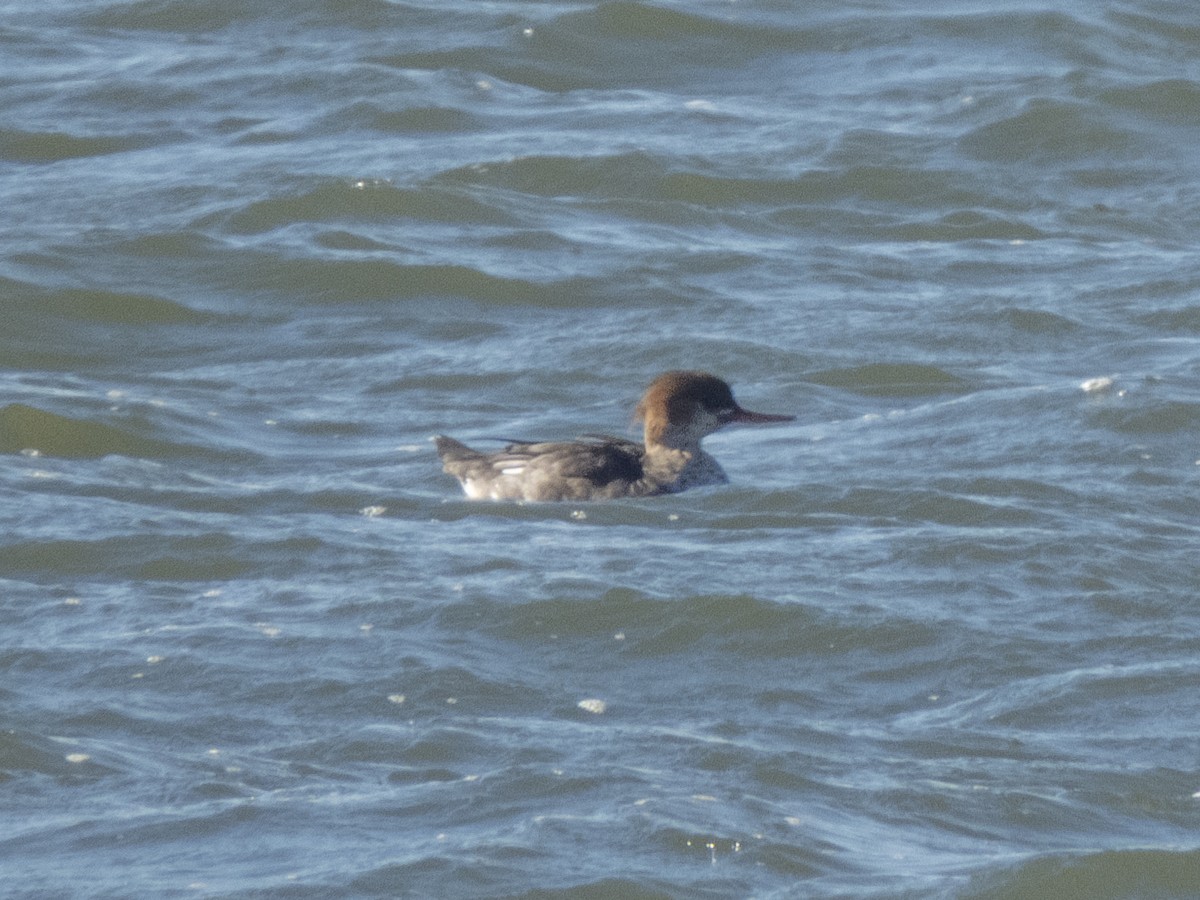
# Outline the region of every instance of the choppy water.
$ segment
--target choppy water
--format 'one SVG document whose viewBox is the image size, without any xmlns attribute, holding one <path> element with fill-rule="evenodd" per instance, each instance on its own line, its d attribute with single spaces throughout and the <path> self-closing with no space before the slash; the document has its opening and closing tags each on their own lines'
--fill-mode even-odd
<svg viewBox="0 0 1200 900">
<path fill-rule="evenodd" d="M 872 2 L 297 2 L 19 0 L 0 9 L 0 851 L 4 896 L 693 898 L 697 897 L 1194 898 L 1200 888 L 1200 12 L 1187 0 L 983 4 Z M 704 367 L 730 379 L 747 407 L 797 414 L 796 424 L 709 439 L 734 483 L 680 496 L 602 506 L 469 504 L 437 467 L 428 435 L 557 437 L 624 429 L 641 388 L 659 370 Z"/>
</svg>

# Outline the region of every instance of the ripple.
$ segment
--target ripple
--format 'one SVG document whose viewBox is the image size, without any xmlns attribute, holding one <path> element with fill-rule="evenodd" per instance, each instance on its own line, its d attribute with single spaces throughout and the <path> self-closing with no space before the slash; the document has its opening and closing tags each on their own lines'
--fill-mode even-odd
<svg viewBox="0 0 1200 900">
<path fill-rule="evenodd" d="M 127 2 L 108 3 L 84 17 L 91 25 L 98 28 L 127 29 L 178 32 L 209 32 L 259 17 L 257 7 L 204 0 L 195 4 L 186 0 L 127 0 Z"/>
<path fill-rule="evenodd" d="M 1148 325 L 1168 331 L 1186 334 L 1200 334 L 1200 305 L 1189 305 L 1181 308 L 1161 310 L 1145 314 L 1142 318 Z"/>
<path fill-rule="evenodd" d="M 1139 404 L 1133 407 L 1106 406 L 1094 412 L 1091 419 L 1095 424 L 1121 433 L 1135 435 L 1160 435 L 1200 430 L 1200 403 L 1188 401 L 1159 401 Z"/>
<path fill-rule="evenodd" d="M 63 577 L 82 576 L 127 577 L 165 581 L 218 581 L 239 576 L 263 564 L 272 556 L 281 562 L 294 558 L 294 554 L 311 555 L 323 545 L 315 538 L 294 538 L 254 545 L 239 541 L 226 534 L 214 533 L 205 535 L 159 537 L 151 541 L 141 534 L 85 540 L 24 541 L 0 547 L 0 567 L 13 575 Z"/>
<path fill-rule="evenodd" d="M 59 132 L 31 132 L 0 129 L 0 159 L 20 163 L 48 164 L 73 159 L 79 159 L 114 154 L 140 146 L 144 143 L 139 139 L 126 136 L 89 135 L 85 136 Z"/>
<path fill-rule="evenodd" d="M 1042 336 L 1060 336 L 1077 332 L 1081 327 L 1079 323 L 1070 318 L 1043 310 L 1012 307 L 1001 311 L 998 317 L 1000 321 L 1019 331 Z"/>
<path fill-rule="evenodd" d="M 961 895 L 968 900 L 1014 900 L 1031 897 L 1054 897 L 1063 900 L 1089 900 L 1100 897 L 1151 897 L 1163 900 L 1192 900 L 1200 889 L 1200 850 L 1150 850 L 1132 849 L 1070 854 L 1063 853 L 1038 855 L 1023 860 L 1002 873 L 991 873 L 975 877 L 974 884 Z"/>
<path fill-rule="evenodd" d="M 888 397 L 904 397 L 929 396 L 950 393 L 960 394 L 968 392 L 969 386 L 966 381 L 937 367 L 915 364 L 891 363 L 877 363 L 841 369 L 834 369 L 808 374 L 806 380 L 816 384 L 838 388 L 867 396 Z"/>
<path fill-rule="evenodd" d="M 975 158 L 994 162 L 1011 163 L 1022 161 L 1044 163 L 1077 162 L 1090 158 L 1106 160 L 1138 152 L 1139 135 L 1117 127 L 1094 107 L 1077 102 L 1054 99 L 1039 99 L 1027 102 L 1024 110 L 1016 115 L 974 129 L 960 141 L 961 148 Z"/>
<path fill-rule="evenodd" d="M 548 639 L 566 643 L 566 652 L 579 653 L 581 639 L 603 656 L 612 650 L 632 659 L 670 657 L 706 648 L 715 652 L 767 658 L 791 657 L 800 654 L 836 654 L 851 646 L 880 653 L 912 650 L 934 640 L 935 634 L 920 624 L 899 619 L 864 618 L 855 621 L 821 613 L 804 603 L 778 603 L 747 597 L 723 595 L 654 599 L 628 589 L 613 589 L 596 598 L 584 600 L 558 599 L 532 601 L 505 608 L 479 602 L 448 607 L 438 619 L 449 628 L 483 620 L 491 622 L 485 630 L 507 639 L 535 645 Z"/>
<path fill-rule="evenodd" d="M 715 65 L 719 71 L 736 72 L 738 67 L 773 52 L 800 51 L 822 44 L 822 30 L 787 26 L 785 17 L 773 27 L 625 0 L 616 0 L 582 11 L 567 12 L 529 30 L 520 42 L 507 42 L 500 46 L 463 46 L 447 49 L 409 51 L 380 58 L 380 62 L 403 69 L 462 69 L 489 73 L 507 82 L 552 92 L 659 84 L 679 78 L 681 72 L 704 75 Z"/>
<path fill-rule="evenodd" d="M 1184 79 L 1167 79 L 1147 83 L 1133 87 L 1110 88 L 1099 95 L 1102 100 L 1121 108 L 1176 124 L 1194 126 L 1200 124 L 1200 83 Z"/>
<path fill-rule="evenodd" d="M 141 458 L 151 458 L 177 455 L 186 448 L 107 424 L 65 416 L 17 403 L 0 407 L 0 452 L 12 453 L 31 450 L 50 455 L 68 458 L 95 458 L 110 455 L 120 455 Z"/>
<path fill-rule="evenodd" d="M 298 222 L 352 222 L 365 223 L 407 219 L 497 225 L 513 225 L 513 220 L 495 207 L 454 192 L 424 188 L 400 188 L 385 182 L 332 182 L 302 193 L 256 201 L 233 213 L 208 216 L 206 222 L 222 222 L 232 233 L 242 235 L 258 234 L 286 228 Z"/>
<path fill-rule="evenodd" d="M 384 108 L 374 103 L 360 102 L 336 116 L 333 123 L 342 129 L 356 124 L 385 133 L 405 135 L 433 133 L 450 133 L 467 132 L 484 126 L 477 116 L 458 108 L 442 106 L 417 106 L 393 110 Z"/>
<path fill-rule="evenodd" d="M 641 152 L 592 156 L 528 156 L 492 163 L 479 163 L 445 172 L 439 178 L 444 182 L 458 184 L 484 184 L 541 196 L 567 196 L 638 197 L 662 195 L 661 184 L 666 172 L 662 163 L 651 155 Z"/>
<path fill-rule="evenodd" d="M 41 315 L 52 315 L 81 321 L 117 324 L 192 324 L 204 321 L 209 317 L 175 301 L 151 295 L 90 289 L 46 289 L 4 280 L 0 285 L 3 290 L 0 309 L 12 308 L 14 313 L 21 307 L 35 302 Z"/>
<path fill-rule="evenodd" d="M 79 745 L 73 742 L 57 741 L 23 731 L 6 730 L 0 732 L 0 784 L 20 775 L 31 774 L 44 775 L 63 780 L 88 779 L 98 778 L 116 771 L 111 765 L 97 763 L 89 753 L 82 752 Z"/>
<path fill-rule="evenodd" d="M 977 240 L 1029 241 L 1045 237 L 1046 233 L 1036 227 L 1012 218 L 971 210 L 964 210 L 945 214 L 932 221 L 907 223 L 878 229 L 878 233 L 897 241 L 918 241 L 925 242 Z"/>
</svg>

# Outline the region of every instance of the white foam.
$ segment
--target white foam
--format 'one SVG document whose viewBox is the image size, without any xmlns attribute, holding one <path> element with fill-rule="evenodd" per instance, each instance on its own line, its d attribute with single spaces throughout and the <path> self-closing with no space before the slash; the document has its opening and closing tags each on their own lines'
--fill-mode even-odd
<svg viewBox="0 0 1200 900">
<path fill-rule="evenodd" d="M 1080 389 L 1087 393 L 1100 393 L 1111 389 L 1114 383 L 1114 378 L 1106 376 L 1102 376 L 1085 380 L 1080 385 Z"/>
</svg>

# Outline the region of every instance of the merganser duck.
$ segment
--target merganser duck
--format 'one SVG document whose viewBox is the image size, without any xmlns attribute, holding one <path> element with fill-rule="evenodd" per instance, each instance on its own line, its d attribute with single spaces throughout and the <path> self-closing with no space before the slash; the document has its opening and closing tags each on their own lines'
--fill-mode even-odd
<svg viewBox="0 0 1200 900">
<path fill-rule="evenodd" d="M 704 437 L 729 423 L 774 423 L 794 420 L 793 416 L 751 412 L 738 406 L 728 383 L 710 374 L 694 371 L 670 371 L 654 379 L 636 408 L 635 419 L 644 422 L 644 444 L 605 435 L 588 435 L 582 440 L 567 442 L 513 442 L 497 453 L 480 452 L 441 434 L 433 438 L 445 472 L 457 478 L 470 499 L 545 501 L 575 501 L 641 497 L 677 492 L 694 487 L 725 483 L 729 480 L 716 460 L 699 446 Z"/>
</svg>

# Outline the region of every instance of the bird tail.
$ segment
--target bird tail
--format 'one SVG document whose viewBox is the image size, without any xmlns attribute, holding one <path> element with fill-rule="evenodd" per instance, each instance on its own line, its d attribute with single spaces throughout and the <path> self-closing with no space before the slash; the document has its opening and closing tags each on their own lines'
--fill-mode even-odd
<svg viewBox="0 0 1200 900">
<path fill-rule="evenodd" d="M 444 465 L 466 462 L 479 458 L 481 454 L 453 438 L 443 435 L 436 435 L 433 439 L 439 457 Z"/>
</svg>

